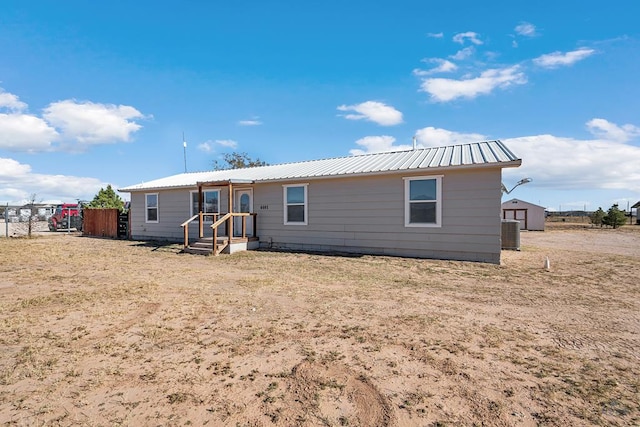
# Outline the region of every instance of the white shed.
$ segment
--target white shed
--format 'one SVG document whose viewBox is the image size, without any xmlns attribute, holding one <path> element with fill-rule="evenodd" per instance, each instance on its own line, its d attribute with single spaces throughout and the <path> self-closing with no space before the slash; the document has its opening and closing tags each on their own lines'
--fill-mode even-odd
<svg viewBox="0 0 640 427">
<path fill-rule="evenodd" d="M 502 215 L 502 219 L 514 219 L 520 221 L 520 229 L 525 230 L 544 231 L 545 227 L 545 208 L 528 202 L 517 199 L 511 199 L 511 200 L 503 202 L 501 206 Z"/>
</svg>

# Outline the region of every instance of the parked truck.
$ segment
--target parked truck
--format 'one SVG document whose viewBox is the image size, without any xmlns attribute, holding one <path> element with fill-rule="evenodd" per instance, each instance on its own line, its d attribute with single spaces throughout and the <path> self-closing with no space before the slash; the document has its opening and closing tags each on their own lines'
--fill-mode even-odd
<svg viewBox="0 0 640 427">
<path fill-rule="evenodd" d="M 82 206 L 78 204 L 65 204 L 67 203 L 57 205 L 54 213 L 48 220 L 48 226 L 50 231 L 65 230 L 72 228 L 82 232 Z"/>
</svg>

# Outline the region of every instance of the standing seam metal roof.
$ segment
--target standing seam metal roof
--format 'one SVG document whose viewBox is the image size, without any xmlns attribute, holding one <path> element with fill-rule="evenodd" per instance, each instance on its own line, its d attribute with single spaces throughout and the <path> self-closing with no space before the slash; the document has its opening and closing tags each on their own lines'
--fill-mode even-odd
<svg viewBox="0 0 640 427">
<path fill-rule="evenodd" d="M 521 161 L 500 140 L 411 150 L 360 155 L 249 168 L 179 174 L 123 188 L 118 191 L 130 192 L 153 189 L 194 186 L 199 182 L 220 181 L 239 179 L 254 181 L 272 181 L 368 174 L 398 171 L 409 171 L 439 168 L 492 166 L 507 167 L 519 166 Z"/>
</svg>

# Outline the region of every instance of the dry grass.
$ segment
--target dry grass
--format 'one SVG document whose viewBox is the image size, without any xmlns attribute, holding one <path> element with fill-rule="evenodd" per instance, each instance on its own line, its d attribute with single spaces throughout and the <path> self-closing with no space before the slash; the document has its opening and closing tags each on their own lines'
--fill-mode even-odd
<svg viewBox="0 0 640 427">
<path fill-rule="evenodd" d="M 0 239 L 0 423 L 10 425 L 169 425 L 305 426 L 584 425 L 640 425 L 640 300 L 637 274 L 640 269 L 640 227 L 613 231 L 551 229 L 544 233 L 522 233 L 522 252 L 504 252 L 502 265 L 379 257 L 339 257 L 289 253 L 249 252 L 217 257 L 182 256 L 179 245 L 161 246 L 60 235 L 25 239 Z M 546 256 L 551 259 L 551 272 L 542 268 Z"/>
</svg>

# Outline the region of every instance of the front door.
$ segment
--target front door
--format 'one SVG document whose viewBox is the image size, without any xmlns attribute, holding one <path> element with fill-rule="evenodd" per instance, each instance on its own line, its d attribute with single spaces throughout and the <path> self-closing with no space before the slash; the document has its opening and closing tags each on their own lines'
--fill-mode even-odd
<svg viewBox="0 0 640 427">
<path fill-rule="evenodd" d="M 253 212 L 253 189 L 238 189 L 234 191 L 234 212 L 241 213 L 248 213 Z M 234 220 L 234 236 L 242 236 L 242 217 L 236 217 Z M 246 236 L 248 237 L 253 235 L 253 220 L 251 216 L 245 217 L 246 225 Z"/>
</svg>

